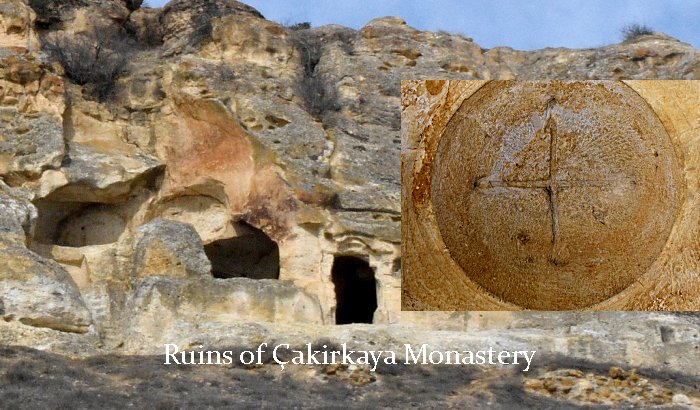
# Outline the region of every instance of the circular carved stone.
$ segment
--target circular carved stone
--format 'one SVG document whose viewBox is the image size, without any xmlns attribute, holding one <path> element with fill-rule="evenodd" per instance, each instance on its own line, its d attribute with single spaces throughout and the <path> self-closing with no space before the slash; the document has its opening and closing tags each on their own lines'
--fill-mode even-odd
<svg viewBox="0 0 700 410">
<path fill-rule="evenodd" d="M 452 257 L 471 279 L 493 295 L 523 308 L 553 310 L 580 309 L 608 299 L 628 287 L 650 267 L 665 245 L 680 203 L 680 173 L 671 142 L 662 124 L 644 100 L 621 82 L 528 82 L 494 81 L 487 84 L 466 100 L 450 120 L 440 140 L 433 167 L 432 203 L 440 233 Z"/>
</svg>

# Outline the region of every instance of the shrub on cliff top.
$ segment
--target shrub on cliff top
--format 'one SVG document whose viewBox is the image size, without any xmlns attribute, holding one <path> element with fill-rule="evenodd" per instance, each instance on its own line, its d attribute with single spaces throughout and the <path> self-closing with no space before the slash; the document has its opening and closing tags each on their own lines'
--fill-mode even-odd
<svg viewBox="0 0 700 410">
<path fill-rule="evenodd" d="M 293 31 L 304 30 L 310 29 L 312 27 L 311 26 L 310 22 L 300 22 L 288 25 L 286 27 Z"/>
<path fill-rule="evenodd" d="M 654 34 L 654 30 L 650 27 L 646 25 L 635 23 L 624 26 L 621 30 L 621 34 L 624 41 L 630 41 L 635 39 L 641 36 L 646 35 Z"/>
</svg>

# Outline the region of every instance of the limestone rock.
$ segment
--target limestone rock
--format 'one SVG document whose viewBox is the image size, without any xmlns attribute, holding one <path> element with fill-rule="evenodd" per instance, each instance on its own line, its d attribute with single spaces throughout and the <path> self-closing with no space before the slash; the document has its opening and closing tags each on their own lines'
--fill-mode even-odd
<svg viewBox="0 0 700 410">
<path fill-rule="evenodd" d="M 37 15 L 37 21 L 45 25 L 61 22 L 69 13 L 74 12 L 76 8 L 87 6 L 88 1 L 80 0 L 70 0 L 63 2 L 56 2 L 48 1 L 44 2 L 34 1 L 29 3 Z"/>
<path fill-rule="evenodd" d="M 258 11 L 249 6 L 234 0 L 217 0 L 213 1 L 205 0 L 190 1 L 186 0 L 176 0 L 168 3 L 162 10 L 160 21 L 165 35 L 163 39 L 166 47 L 171 50 L 182 50 L 187 46 L 199 46 L 210 38 L 212 30 L 212 21 L 226 15 L 236 15 L 249 16 L 262 19 L 263 17 Z"/>
<path fill-rule="evenodd" d="M 100 344 L 113 353 L 123 341 L 129 353 L 162 353 L 161 342 L 247 343 L 259 337 L 286 337 L 304 344 L 311 336 L 336 335 L 339 340 L 382 341 L 387 345 L 412 338 L 444 346 L 497 340 L 500 344 L 590 358 L 599 354 L 615 362 L 648 359 L 644 364 L 696 372 L 695 363 L 673 353 L 696 351 L 690 317 L 603 314 L 573 318 L 567 314 L 401 312 L 401 229 L 408 222 L 401 213 L 400 154 L 418 148 L 415 137 L 424 131 L 410 132 L 402 146 L 400 78 L 480 79 L 535 78 L 698 78 L 698 51 L 689 45 L 660 34 L 595 49 L 549 49 L 524 52 L 501 46 L 487 51 L 466 36 L 417 30 L 398 18 L 378 18 L 359 30 L 333 25 L 296 31 L 265 19 L 254 9 L 232 0 L 172 1 L 163 8 L 137 8 L 138 0 L 74 0 L 59 2 L 29 2 L 8 0 L 0 8 L 0 95 L 4 127 L 17 119 L 33 125 L 34 119 L 49 119 L 62 127 L 63 150 L 16 166 L 17 155 L 0 156 L 0 162 L 25 171 L 0 174 L 9 187 L 20 188 L 39 210 L 35 228 L 24 194 L 2 196 L 3 206 L 14 215 L 0 222 L 18 248 L 24 240 L 32 250 L 60 264 L 75 280 L 95 322 L 95 333 L 80 335 L 0 321 L 0 343 L 39 345 L 73 354 Z M 128 71 L 116 81 L 114 96 L 102 101 L 89 100 L 90 88 L 74 84 L 40 51 L 37 38 L 63 31 L 68 36 L 97 29 L 116 31 L 131 47 Z M 343 258 L 358 260 L 374 273 L 377 308 L 369 325 L 333 326 L 339 297 L 333 277 L 349 273 Z M 624 307 L 639 309 L 674 309 L 688 290 L 680 281 L 658 283 L 650 300 Z M 258 272 L 269 263 L 279 280 L 212 279 L 197 234 L 208 249 L 223 248 L 214 258 L 225 273 Z M 134 232 L 157 217 L 192 225 L 192 229 L 174 230 L 174 243 L 157 239 L 157 231 L 136 234 L 150 251 L 135 256 Z M 691 120 L 667 110 L 661 118 L 665 125 L 681 126 L 689 158 L 696 158 L 697 134 Z M 437 81 L 416 95 L 416 113 L 431 106 L 424 101 L 456 104 Z M 242 252 L 233 245 L 248 238 L 274 248 L 256 265 L 254 252 L 242 260 L 228 257 Z M 662 262 L 667 269 L 692 266 L 698 256 L 687 249 Z M 661 91 L 639 88 L 652 106 L 672 97 Z M 678 249 L 699 233 L 688 228 L 672 245 Z M 244 223 L 257 234 L 253 237 L 236 233 Z M 691 208 L 681 210 L 689 222 L 697 219 Z M 659 298 L 670 286 L 673 298 Z M 695 176 L 686 185 L 699 186 Z M 687 269 L 686 280 L 697 271 Z"/>
<path fill-rule="evenodd" d="M 289 39 L 288 30 L 279 24 L 261 19 L 263 17 L 255 14 L 237 12 L 223 15 L 220 19 L 212 20 L 213 26 L 211 36 L 212 44 L 203 48 L 201 52 L 203 56 L 215 55 L 230 64 L 254 64 L 265 69 L 264 75 L 270 77 L 283 77 L 289 75 L 287 71 L 289 63 L 294 60 L 295 50 Z"/>
<path fill-rule="evenodd" d="M 65 107 L 64 95 L 65 87 L 65 82 L 54 67 L 43 60 L 40 55 L 29 53 L 24 50 L 17 50 L 10 48 L 0 48 L 0 84 L 1 88 L 0 101 L 4 108 L 4 113 L 3 121 L 9 121 L 10 113 L 15 112 L 22 114 L 29 118 L 34 118 L 43 114 L 53 117 L 57 121 L 61 122 Z M 20 128 L 18 132 L 22 133 L 28 131 Z"/>
<path fill-rule="evenodd" d="M 338 211 L 333 213 L 337 226 L 336 230 L 330 230 L 338 235 L 355 232 L 365 234 L 384 241 L 395 243 L 400 243 L 400 214 L 396 212 L 384 212 L 380 211 L 371 214 L 371 210 L 356 208 L 360 210 Z"/>
<path fill-rule="evenodd" d="M 52 72 L 51 67 L 29 54 L 23 53 L 9 52 L 5 55 L 0 51 L 0 101 L 4 107 L 0 112 L 0 174 L 6 175 L 6 179 L 18 180 L 38 177 L 45 170 L 59 168 L 65 152 L 65 145 L 61 117 L 63 113 L 63 80 Z"/>
<path fill-rule="evenodd" d="M 133 278 L 142 278 L 148 276 L 163 275 L 168 276 L 201 278 L 210 275 L 211 269 L 211 264 L 204 251 L 201 239 L 192 226 L 184 223 L 162 219 L 156 219 L 136 229 L 133 239 L 133 254 L 130 264 Z"/>
<path fill-rule="evenodd" d="M 187 195 L 164 200 L 159 203 L 153 213 L 163 218 L 188 224 L 193 226 L 204 243 L 208 243 L 214 240 L 233 236 L 232 218 L 227 208 L 224 203 L 211 196 L 203 195 Z"/>
<path fill-rule="evenodd" d="M 699 72 L 698 51 L 688 44 L 663 34 L 656 34 L 641 37 L 629 42 L 595 49 L 569 50 L 560 48 L 539 50 L 533 53 L 517 52 L 505 49 L 506 53 L 519 54 L 523 61 L 514 68 L 515 75 L 521 79 L 608 79 L 697 79 Z M 509 61 L 507 57 L 499 56 L 499 60 Z M 491 49 L 486 55 L 499 49 Z M 546 61 L 553 63 L 542 64 Z"/>
<path fill-rule="evenodd" d="M 0 47 L 16 47 L 28 49 L 35 49 L 38 45 L 33 29 L 36 16 L 32 9 L 22 0 L 9 0 L 0 4 L 0 31 L 3 35 L 0 39 Z"/>
<path fill-rule="evenodd" d="M 92 323 L 91 317 L 74 282 L 65 270 L 54 261 L 42 258 L 26 249 L 21 245 L 4 240 L 0 241 L 0 247 L 3 257 L 3 264 L 0 268 L 0 298 L 4 307 L 3 320 L 15 320 L 28 325 L 70 332 L 85 333 Z"/>
<path fill-rule="evenodd" d="M 64 164 L 61 170 L 64 175 L 64 186 L 57 187 L 53 193 L 53 198 L 59 197 L 63 201 L 74 201 L 111 203 L 123 200 L 133 189 L 136 184 L 145 178 L 152 177 L 162 168 L 161 162 L 156 158 L 144 154 L 135 149 L 131 153 L 103 152 L 88 145 L 74 142 L 68 145 L 68 150 Z"/>
<path fill-rule="evenodd" d="M 0 124 L 0 132 L 3 136 L 3 141 L 0 142 L 0 156 L 3 160 L 0 164 L 0 173 L 5 174 L 15 173 L 28 176 L 37 176 L 47 169 L 55 169 L 60 167 L 65 151 L 61 124 L 50 117 L 43 116 L 29 120 L 25 115 L 15 115 L 13 119 L 8 119 Z"/>
<path fill-rule="evenodd" d="M 159 9 L 147 8 L 139 8 L 128 15 L 130 16 L 126 26 L 128 30 L 132 31 L 140 42 L 152 46 L 156 46 L 162 44 L 163 40 L 163 30 L 160 24 L 159 19 L 161 13 Z M 132 0 L 126 0 L 130 2 Z"/>
<path fill-rule="evenodd" d="M 254 226 L 265 230 L 270 235 L 278 239 L 288 235 L 296 211 L 304 206 L 295 198 L 289 182 L 269 151 L 263 149 L 235 120 L 221 102 L 214 99 L 195 99 L 195 95 L 170 88 L 177 84 L 167 84 L 167 90 L 174 92 L 173 104 L 177 114 L 164 117 L 156 124 L 157 132 L 162 132 L 165 137 L 158 141 L 156 149 L 160 157 L 165 159 L 166 171 L 160 194 L 165 198 L 196 194 L 209 196 L 228 206 L 230 213 Z"/>
<path fill-rule="evenodd" d="M 23 190 L 10 188 L 0 180 L 0 237 L 12 241 L 20 243 L 25 243 L 27 235 L 32 236 L 38 215 L 36 207 L 30 201 L 31 195 Z"/>
<path fill-rule="evenodd" d="M 133 3 L 129 1 L 115 0 L 102 1 L 97 0 L 41 1 L 37 0 L 32 0 L 28 2 L 36 14 L 36 19 L 37 23 L 44 27 L 58 28 L 75 32 L 84 31 L 89 25 L 102 26 L 109 25 L 126 21 L 130 11 L 126 3 Z"/>
<path fill-rule="evenodd" d="M 174 278 L 170 276 L 150 276 L 137 283 L 132 306 L 129 308 L 131 324 L 135 338 L 129 341 L 129 346 L 135 346 L 139 340 L 150 340 L 154 337 L 163 341 L 178 337 L 180 330 L 190 329 L 190 324 L 197 322 L 211 326 L 229 326 L 239 323 L 251 322 L 306 323 L 321 323 L 321 311 L 318 301 L 315 297 L 300 290 L 290 283 L 267 279 L 261 280 L 254 280 L 246 278 L 213 279 Z"/>
</svg>

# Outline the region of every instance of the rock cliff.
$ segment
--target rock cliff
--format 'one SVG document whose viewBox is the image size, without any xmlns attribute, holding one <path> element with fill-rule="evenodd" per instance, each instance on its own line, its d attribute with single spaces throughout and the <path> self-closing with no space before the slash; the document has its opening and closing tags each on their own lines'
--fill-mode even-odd
<svg viewBox="0 0 700 410">
<path fill-rule="evenodd" d="M 595 49 L 548 49 L 526 52 L 503 47 L 486 50 L 465 36 L 416 30 L 397 17 L 375 19 L 359 30 L 332 25 L 315 28 L 287 27 L 266 19 L 254 8 L 232 0 L 173 0 L 161 9 L 139 8 L 139 1 L 113 0 L 8 0 L 0 4 L 0 218 L 0 343 L 32 346 L 69 354 L 108 352 L 156 355 L 166 341 L 190 346 L 242 343 L 268 336 L 301 342 L 314 337 L 355 338 L 357 343 L 423 339 L 443 347 L 487 339 L 505 345 L 532 346 L 573 357 L 627 363 L 633 366 L 664 366 L 690 374 L 700 373 L 698 317 L 661 313 L 561 313 L 401 312 L 400 193 L 401 150 L 400 79 L 699 79 L 700 55 L 692 46 L 659 33 Z M 340 304 L 363 304 L 342 292 L 351 286 L 368 286 L 376 288 L 372 325 L 334 326 Z"/>
</svg>

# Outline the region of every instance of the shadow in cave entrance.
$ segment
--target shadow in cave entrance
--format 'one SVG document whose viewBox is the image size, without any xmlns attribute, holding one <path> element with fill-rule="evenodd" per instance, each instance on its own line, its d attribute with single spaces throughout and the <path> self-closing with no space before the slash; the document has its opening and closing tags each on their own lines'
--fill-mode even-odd
<svg viewBox="0 0 700 410">
<path fill-rule="evenodd" d="M 53 201 L 43 199 L 35 202 L 38 211 L 38 215 L 33 240 L 38 243 L 49 245 L 58 245 L 64 247 L 82 247 L 86 246 L 110 244 L 118 241 L 120 236 L 125 232 L 130 212 L 128 204 L 114 204 L 87 202 Z"/>
<path fill-rule="evenodd" d="M 374 314 L 377 307 L 377 286 L 374 272 L 367 261 L 354 256 L 335 256 L 331 274 L 335 286 L 336 302 L 336 324 L 365 323 L 372 323 Z"/>
<path fill-rule="evenodd" d="M 214 277 L 223 279 L 239 277 L 245 277 L 255 279 L 278 279 L 280 270 L 279 246 L 273 240 L 262 231 L 240 221 L 237 225 L 238 236 L 232 238 L 215 241 L 205 246 L 205 252 L 212 265 L 212 273 Z"/>
</svg>

